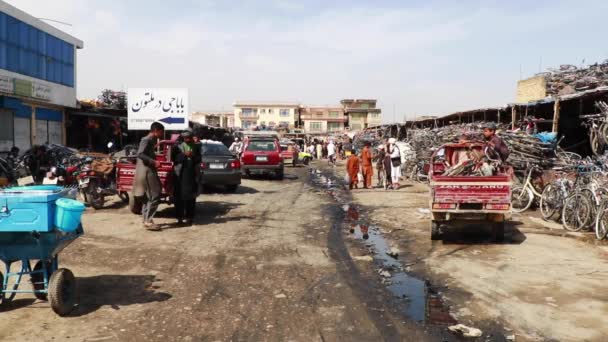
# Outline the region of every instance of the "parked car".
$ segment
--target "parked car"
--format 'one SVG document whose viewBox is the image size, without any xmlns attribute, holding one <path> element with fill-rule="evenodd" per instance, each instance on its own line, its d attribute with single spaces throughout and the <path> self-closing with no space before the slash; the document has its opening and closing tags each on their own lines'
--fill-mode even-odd
<svg viewBox="0 0 608 342">
<path fill-rule="evenodd" d="M 200 171 L 201 175 L 200 182 L 201 187 L 208 185 L 217 185 L 224 186 L 229 192 L 235 192 L 241 183 L 241 162 L 236 156 L 232 154 L 226 146 L 220 142 L 212 141 L 203 141 L 201 150 L 202 158 Z"/>
<path fill-rule="evenodd" d="M 278 139 L 271 136 L 254 136 L 247 138 L 241 157 L 242 172 L 249 177 L 253 173 L 273 173 L 277 179 L 283 179 L 284 175 L 284 164 Z"/>
<path fill-rule="evenodd" d="M 281 150 L 281 156 L 285 165 L 289 165 L 290 164 L 295 167 L 297 165 L 298 159 L 298 152 L 295 145 L 291 142 L 286 142 L 288 143 L 282 143 L 280 144 Z"/>
</svg>

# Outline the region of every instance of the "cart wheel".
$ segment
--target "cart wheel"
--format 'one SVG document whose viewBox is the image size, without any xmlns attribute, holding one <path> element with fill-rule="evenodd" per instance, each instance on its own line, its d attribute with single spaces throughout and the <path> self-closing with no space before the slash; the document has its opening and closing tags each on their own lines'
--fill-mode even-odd
<svg viewBox="0 0 608 342">
<path fill-rule="evenodd" d="M 140 215 L 142 212 L 143 203 L 141 199 L 134 196 L 129 196 L 129 209 L 133 214 Z"/>
<path fill-rule="evenodd" d="M 500 243 L 504 241 L 505 237 L 505 222 L 498 222 L 500 223 L 495 223 L 493 229 L 494 239 L 495 241 Z"/>
<path fill-rule="evenodd" d="M 54 272 L 49 281 L 48 295 L 49 301 L 54 312 L 60 316 L 64 316 L 70 313 L 74 307 L 76 299 L 76 281 L 74 275 L 70 270 L 61 268 Z"/>
<path fill-rule="evenodd" d="M 437 221 L 432 221 L 431 224 L 431 240 L 440 240 L 442 235 L 441 232 L 439 224 Z"/>
<path fill-rule="evenodd" d="M 35 290 L 45 290 L 43 280 L 44 282 L 44 274 L 40 273 L 35 273 L 30 275 L 32 286 Z M 35 265 L 33 271 L 39 271 L 43 269 L 43 263 L 47 270 L 47 274 L 49 275 L 49 280 L 52 273 L 52 261 L 46 261 L 38 260 Z M 47 300 L 47 293 L 35 292 L 34 294 L 37 299 L 45 301 Z"/>
</svg>

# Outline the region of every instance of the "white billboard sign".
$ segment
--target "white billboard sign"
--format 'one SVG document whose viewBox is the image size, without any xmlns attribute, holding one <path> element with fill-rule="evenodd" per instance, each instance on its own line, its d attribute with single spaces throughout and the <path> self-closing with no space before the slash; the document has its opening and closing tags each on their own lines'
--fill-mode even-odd
<svg viewBox="0 0 608 342">
<path fill-rule="evenodd" d="M 188 102 L 188 89 L 182 88 L 129 88 L 127 95 L 128 117 L 128 130 L 149 130 L 152 123 L 156 121 L 160 122 L 164 125 L 166 130 L 182 130 L 188 128 L 188 115 L 189 111 Z"/>
</svg>

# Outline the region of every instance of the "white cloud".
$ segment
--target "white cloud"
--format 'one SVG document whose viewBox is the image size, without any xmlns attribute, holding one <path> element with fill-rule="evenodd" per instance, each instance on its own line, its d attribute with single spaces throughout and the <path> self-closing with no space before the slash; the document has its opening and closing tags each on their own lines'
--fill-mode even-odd
<svg viewBox="0 0 608 342">
<path fill-rule="evenodd" d="M 500 105 L 513 100 L 519 65 L 531 60 L 537 66 L 539 56 L 544 56 L 548 63 L 559 64 L 579 61 L 585 57 L 606 55 L 600 43 L 608 32 L 602 26 L 590 28 L 602 18 L 608 3 L 594 2 L 573 6 L 567 2 L 520 4 L 514 2 L 449 3 L 407 5 L 399 3 L 384 7 L 381 1 L 369 5 L 327 2 L 316 8 L 308 1 L 274 0 L 265 3 L 249 0 L 229 4 L 213 0 L 180 2 L 178 6 L 168 6 L 139 1 L 54 0 L 8 0 L 14 5 L 34 15 L 73 23 L 73 27 L 50 23 L 84 40 L 85 46 L 78 56 L 78 95 L 85 97 L 95 97 L 103 87 L 120 89 L 130 86 L 165 86 L 190 87 L 193 110 L 227 108 L 238 99 L 297 100 L 309 103 L 338 103 L 341 97 L 377 97 L 389 117 L 394 103 L 399 119 L 403 113 L 434 114 L 485 106 Z M 134 16 L 130 13 L 146 9 L 145 15 Z M 575 39 L 578 28 L 585 31 Z"/>
</svg>

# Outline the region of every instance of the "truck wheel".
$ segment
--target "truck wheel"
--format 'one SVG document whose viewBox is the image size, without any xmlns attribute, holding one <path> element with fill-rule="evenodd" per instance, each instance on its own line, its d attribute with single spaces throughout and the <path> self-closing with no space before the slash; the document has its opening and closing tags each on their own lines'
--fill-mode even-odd
<svg viewBox="0 0 608 342">
<path fill-rule="evenodd" d="M 307 166 L 307 164 L 308 166 L 310 162 L 310 158 L 309 157 L 305 157 L 303 161 L 303 164 Z"/>
<path fill-rule="evenodd" d="M 276 178 L 279 180 L 283 180 L 284 178 L 284 169 L 282 169 L 276 172 Z"/>
<path fill-rule="evenodd" d="M 141 199 L 134 196 L 129 196 L 129 209 L 133 214 L 140 215 L 142 212 L 143 203 Z"/>
<path fill-rule="evenodd" d="M 494 223 L 493 232 L 494 236 L 494 240 L 499 243 L 503 242 L 505 239 L 505 222 L 500 222 L 498 223 Z"/>
<path fill-rule="evenodd" d="M 130 197 L 128 193 L 126 192 L 121 192 L 120 194 L 119 192 L 119 197 L 123 202 L 124 203 L 129 203 L 130 199 L 128 198 Z"/>
<path fill-rule="evenodd" d="M 442 236 L 439 224 L 437 221 L 431 221 L 431 240 L 435 241 L 436 240 L 440 240 Z"/>
</svg>

